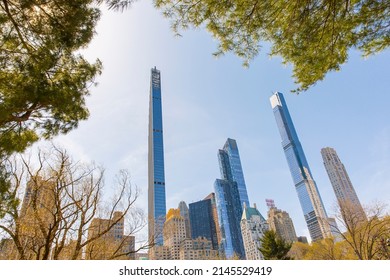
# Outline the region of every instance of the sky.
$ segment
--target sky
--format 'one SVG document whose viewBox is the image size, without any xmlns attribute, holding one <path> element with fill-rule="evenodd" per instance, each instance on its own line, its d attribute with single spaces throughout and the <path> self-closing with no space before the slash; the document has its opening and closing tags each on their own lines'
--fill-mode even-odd
<svg viewBox="0 0 390 280">
<path fill-rule="evenodd" d="M 333 147 L 344 164 L 362 204 L 369 205 L 377 201 L 390 203 L 390 94 L 390 54 L 389 50 L 365 59 L 355 50 L 350 51 L 348 63 L 342 66 L 341 71 L 327 74 L 326 79 L 299 96 L 289 92 L 296 87 L 292 78 L 292 67 L 283 65 L 280 57 L 268 58 L 266 44 L 248 69 L 242 67 L 242 61 L 231 53 L 216 59 L 212 55 L 218 44 L 204 29 L 182 31 L 182 37 L 176 37 L 170 28 L 170 22 L 148 1 L 138 1 L 129 9 L 122 12 L 104 11 L 97 28 L 97 35 L 83 54 L 92 61 L 98 58 L 103 62 L 103 74 L 97 78 L 98 86 L 91 88 L 91 95 L 86 99 L 91 118 L 79 124 L 79 128 L 67 134 L 54 138 L 54 142 L 65 147 L 74 158 L 83 161 L 92 161 L 106 168 L 106 186 L 114 185 L 114 175 L 121 169 L 129 169 L 132 179 L 132 183 L 143 191 L 136 205 L 147 211 L 147 176 L 148 114 L 150 79 L 150 70 L 155 66 L 161 71 L 164 137 L 166 193 L 167 208 L 177 208 L 180 201 L 184 201 L 188 204 L 202 199 L 212 192 L 215 179 L 220 178 L 217 151 L 222 148 L 227 138 L 234 138 L 237 142 L 250 202 L 255 204 L 264 217 L 268 214 L 265 199 L 274 199 L 277 207 L 288 212 L 293 221 L 298 236 L 309 235 L 281 145 L 280 138 L 269 99 L 276 90 L 283 93 L 314 178 L 329 216 L 334 212 L 335 196 L 323 164 L 320 151 L 324 147 Z"/>
</svg>

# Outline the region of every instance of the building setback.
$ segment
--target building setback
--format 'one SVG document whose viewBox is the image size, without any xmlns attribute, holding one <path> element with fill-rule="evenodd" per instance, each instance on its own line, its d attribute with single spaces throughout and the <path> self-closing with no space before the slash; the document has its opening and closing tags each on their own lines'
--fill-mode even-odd
<svg viewBox="0 0 390 280">
<path fill-rule="evenodd" d="M 249 205 L 249 200 L 246 187 L 244 176 L 241 163 L 239 152 L 236 140 L 228 138 L 222 149 L 218 150 L 218 155 L 221 177 L 221 179 L 232 181 L 237 183 L 241 204 L 242 208 L 244 204 Z"/>
<path fill-rule="evenodd" d="M 245 252 L 242 237 L 240 223 L 244 204 L 245 205 L 249 205 L 249 201 L 245 182 L 239 153 L 236 140 L 228 138 L 222 149 L 219 149 L 218 154 L 218 158 L 221 176 L 222 179 L 217 179 L 214 184 L 215 199 L 221 236 L 220 243 L 220 248 L 224 253 L 227 258 L 239 257 L 241 259 L 245 259 Z"/>
</svg>

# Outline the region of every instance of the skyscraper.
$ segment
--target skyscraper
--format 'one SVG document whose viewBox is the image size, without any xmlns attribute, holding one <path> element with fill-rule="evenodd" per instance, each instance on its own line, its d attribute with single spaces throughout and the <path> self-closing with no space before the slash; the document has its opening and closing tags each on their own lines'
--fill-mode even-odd
<svg viewBox="0 0 390 280">
<path fill-rule="evenodd" d="M 214 184 L 215 195 L 216 199 L 216 205 L 218 214 L 218 218 L 221 234 L 221 242 L 220 246 L 224 253 L 226 258 L 229 259 L 237 256 L 242 259 L 245 259 L 245 254 L 241 231 L 240 223 L 242 215 L 242 209 L 237 183 L 232 181 L 217 179 Z"/>
<path fill-rule="evenodd" d="M 332 236 L 331 235 L 330 227 L 327 219 L 327 215 L 324 207 L 317 187 L 312 175 L 303 150 L 296 132 L 284 98 L 282 94 L 277 91 L 270 99 L 277 124 L 282 140 L 282 145 L 297 193 L 309 231 L 312 240 L 314 241 Z"/>
<path fill-rule="evenodd" d="M 265 259 L 259 249 L 261 247 L 261 243 L 260 239 L 263 235 L 265 231 L 269 230 L 268 224 L 257 208 L 255 203 L 253 208 L 248 206 L 244 205 L 243 213 L 241 221 L 241 229 L 245 251 L 247 261 L 248 260 L 260 260 Z"/>
<path fill-rule="evenodd" d="M 161 82 L 160 71 L 155 68 L 151 70 L 150 92 L 149 111 L 149 125 L 148 148 L 148 223 L 149 241 L 153 242 L 157 245 L 162 245 L 163 243 L 162 231 L 165 220 L 166 210 L 165 184 L 164 167 L 163 135 L 162 112 L 161 89 Z"/>
<path fill-rule="evenodd" d="M 240 200 L 242 206 L 245 204 L 249 206 L 249 200 L 243 173 L 240 157 L 236 140 L 228 138 L 222 149 L 218 151 L 218 156 L 220 168 L 221 176 L 222 179 L 236 182 L 238 188 Z"/>
<path fill-rule="evenodd" d="M 333 148 L 327 147 L 320 150 L 324 162 L 325 168 L 327 172 L 333 188 L 340 207 L 343 212 L 350 212 L 357 218 L 359 215 L 359 219 L 365 220 L 366 216 L 353 186 L 351 182 L 347 172 L 343 164 L 340 160 L 336 152 Z"/>
<path fill-rule="evenodd" d="M 195 239 L 199 237 L 203 237 L 207 239 L 212 242 L 213 249 L 218 249 L 217 227 L 218 223 L 215 221 L 215 217 L 213 211 L 213 204 L 216 202 L 211 199 L 205 199 L 200 201 L 189 204 L 189 208 L 191 229 L 191 238 Z"/>
<path fill-rule="evenodd" d="M 124 234 L 124 218 L 122 212 L 117 211 L 113 213 L 113 215 L 111 219 L 94 218 L 91 222 L 88 229 L 88 240 L 97 238 L 96 240 L 87 244 L 85 252 L 85 258 L 91 260 L 101 260 L 113 258 L 114 259 L 134 259 L 135 245 L 135 238 L 136 237 Z M 106 233 L 102 234 L 104 231 L 108 231 Z"/>
<path fill-rule="evenodd" d="M 180 243 L 186 239 L 185 220 L 180 214 L 180 209 L 169 209 L 168 213 L 166 217 L 166 222 L 164 223 L 163 234 L 164 243 L 164 247 L 168 247 L 170 252 L 170 259 L 175 260 L 180 259 Z"/>
<path fill-rule="evenodd" d="M 189 209 L 184 201 L 180 201 L 178 207 L 178 208 L 180 211 L 180 215 L 184 218 L 185 222 L 186 236 L 186 238 L 191 238 L 191 233 L 190 218 Z"/>
<path fill-rule="evenodd" d="M 221 241 L 221 232 L 218 220 L 218 215 L 216 203 L 215 195 L 214 191 L 204 198 L 204 200 L 210 200 L 211 203 L 213 222 L 214 220 L 216 232 L 217 238 L 217 244 L 219 245 Z"/>
<path fill-rule="evenodd" d="M 274 206 L 273 206 L 269 208 L 267 221 L 270 229 L 276 232 L 278 236 L 279 236 L 284 240 L 291 243 L 297 241 L 297 238 L 293 222 L 288 213 L 279 209 L 278 209 Z"/>
</svg>

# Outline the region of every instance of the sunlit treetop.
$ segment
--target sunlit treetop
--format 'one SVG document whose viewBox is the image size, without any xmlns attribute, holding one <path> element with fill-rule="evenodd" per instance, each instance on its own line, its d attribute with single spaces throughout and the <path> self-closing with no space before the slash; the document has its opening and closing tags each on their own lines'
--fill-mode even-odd
<svg viewBox="0 0 390 280">
<path fill-rule="evenodd" d="M 82 48 L 87 47 L 95 32 L 95 27 L 100 15 L 96 1 L 86 0 L 30 0 L 18 1 L 0 0 L 0 155 L 23 151 L 27 146 L 41 138 L 48 138 L 59 133 L 65 133 L 76 127 L 80 121 L 88 118 L 88 111 L 85 104 L 85 98 L 89 93 L 90 86 L 94 83 L 94 78 L 101 72 L 101 64 L 99 60 L 93 63 L 88 62 L 79 52 Z"/>
<path fill-rule="evenodd" d="M 307 90 L 317 82 L 323 80 L 327 72 L 340 70 L 341 65 L 347 61 L 350 48 L 360 49 L 365 57 L 381 51 L 388 47 L 390 43 L 390 2 L 386 0 L 310 0 L 300 1 L 278 0 L 154 0 L 155 6 L 163 11 L 163 14 L 171 20 L 173 30 L 177 33 L 192 27 L 199 28 L 206 28 L 219 43 L 218 48 L 214 54 L 217 56 L 231 51 L 243 59 L 243 63 L 246 67 L 259 53 L 261 49 L 261 43 L 268 42 L 272 44 L 270 56 L 281 56 L 284 64 L 293 64 L 293 76 L 298 87 L 292 91 L 298 93 Z M 127 7 L 134 0 L 106 0 L 113 8 L 122 9 Z"/>
</svg>

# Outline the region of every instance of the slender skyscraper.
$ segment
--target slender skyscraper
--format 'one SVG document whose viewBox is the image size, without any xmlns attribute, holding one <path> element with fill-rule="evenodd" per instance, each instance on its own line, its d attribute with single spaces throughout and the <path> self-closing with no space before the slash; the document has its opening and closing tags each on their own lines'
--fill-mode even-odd
<svg viewBox="0 0 390 280">
<path fill-rule="evenodd" d="M 360 219 L 365 220 L 366 216 L 346 170 L 343 164 L 340 160 L 336 152 L 333 148 L 326 147 L 326 148 L 321 149 L 321 152 L 325 167 L 327 172 L 333 188 L 340 207 L 344 213 L 349 212 Z"/>
<path fill-rule="evenodd" d="M 311 238 L 314 241 L 325 238 L 330 237 L 331 233 L 326 212 L 324 207 L 317 187 L 312 175 L 303 150 L 297 135 L 285 101 L 283 95 L 277 91 L 270 99 L 277 124 L 282 140 L 282 145 L 299 199 L 309 231 Z"/>
<path fill-rule="evenodd" d="M 166 210 L 165 182 L 164 169 L 163 133 L 162 114 L 161 87 L 160 71 L 155 68 L 151 70 L 150 98 L 149 109 L 149 125 L 148 148 L 148 219 L 149 241 L 154 242 L 158 245 L 162 245 L 163 243 L 162 231 L 165 220 Z"/>
<path fill-rule="evenodd" d="M 224 145 L 222 150 L 219 150 L 218 154 L 221 176 L 222 179 L 231 181 L 237 183 L 241 204 L 243 208 L 244 202 L 248 206 L 250 205 L 249 202 L 247 191 L 241 164 L 240 157 L 236 140 L 228 138 Z"/>
</svg>

